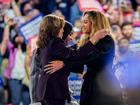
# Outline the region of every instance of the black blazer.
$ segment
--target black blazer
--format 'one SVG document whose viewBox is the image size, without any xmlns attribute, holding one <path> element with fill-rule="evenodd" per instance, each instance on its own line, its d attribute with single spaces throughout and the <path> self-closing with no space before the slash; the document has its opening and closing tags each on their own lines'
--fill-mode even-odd
<svg viewBox="0 0 140 105">
<path fill-rule="evenodd" d="M 115 45 L 113 40 L 110 36 L 106 36 L 106 37 L 100 40 L 95 46 L 98 50 L 98 53 L 94 52 L 86 59 L 78 61 L 70 62 L 66 62 L 67 67 L 73 66 L 73 64 L 77 65 L 81 65 L 86 64 L 87 66 L 87 72 L 84 76 L 84 82 L 82 86 L 81 94 L 80 98 L 80 105 L 122 105 L 121 89 L 118 81 L 114 74 L 114 71 L 112 70 L 114 55 L 115 57 Z"/>
<path fill-rule="evenodd" d="M 72 61 L 77 61 L 81 60 L 86 59 L 93 53 L 98 53 L 98 50 L 90 41 L 81 48 L 80 49 L 76 51 L 77 50 L 71 50 L 71 49 L 66 47 L 64 42 L 63 40 L 59 38 L 55 38 L 55 39 L 51 41 L 47 44 L 45 48 L 41 48 L 40 50 L 40 54 L 39 55 L 41 58 L 42 69 L 40 78 L 39 78 L 36 91 L 37 96 L 36 97 L 38 101 L 40 101 L 44 100 L 48 98 L 55 99 L 68 99 L 70 98 L 68 86 L 68 79 L 67 81 L 70 72 L 67 67 L 65 67 L 55 73 L 50 75 L 45 73 L 43 69 L 44 66 L 49 62 L 53 60 Z"/>
</svg>

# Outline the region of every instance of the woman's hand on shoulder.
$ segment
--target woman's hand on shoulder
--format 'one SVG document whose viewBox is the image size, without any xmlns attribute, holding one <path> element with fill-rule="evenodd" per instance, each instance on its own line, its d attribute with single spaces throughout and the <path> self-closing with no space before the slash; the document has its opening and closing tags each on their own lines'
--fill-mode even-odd
<svg viewBox="0 0 140 105">
<path fill-rule="evenodd" d="M 109 35 L 109 31 L 106 29 L 100 29 L 102 30 L 98 30 L 90 39 L 90 40 L 94 46 L 100 39 L 101 39 L 108 35 Z"/>
</svg>

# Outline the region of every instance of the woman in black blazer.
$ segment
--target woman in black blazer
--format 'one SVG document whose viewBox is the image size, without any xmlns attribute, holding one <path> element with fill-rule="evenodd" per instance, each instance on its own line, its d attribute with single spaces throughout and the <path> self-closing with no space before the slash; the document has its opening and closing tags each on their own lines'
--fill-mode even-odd
<svg viewBox="0 0 140 105">
<path fill-rule="evenodd" d="M 80 65 L 78 66 L 85 64 L 87 65 L 87 71 L 83 78 L 84 78 L 84 81 L 82 87 L 80 99 L 80 105 L 123 105 L 120 85 L 117 79 L 114 74 L 113 69 L 112 71 L 113 59 L 115 55 L 115 46 L 113 38 L 112 39 L 111 35 L 107 35 L 107 36 L 97 42 L 95 46 L 98 50 L 98 53 L 94 52 L 86 59 L 82 60 L 79 60 L 79 62 L 75 61 L 70 61 L 68 62 L 64 61 L 65 63 L 65 68 L 70 68 L 74 65 Z M 86 11 L 83 15 L 83 23 L 82 30 L 84 34 L 88 34 L 89 36 L 89 38 L 98 30 L 105 28 L 110 29 L 110 27 L 108 19 L 101 13 L 97 11 Z M 54 63 L 50 63 L 45 70 L 50 70 L 54 72 L 61 68 L 61 66 L 59 67 L 59 63 L 56 63 L 58 67 L 54 67 Z M 60 62 L 61 65 L 62 63 L 63 62 Z"/>
<path fill-rule="evenodd" d="M 94 46 L 95 42 L 94 40 L 98 40 L 106 36 L 107 34 L 106 30 L 104 29 L 99 31 L 95 33 L 95 36 L 91 37 L 89 41 L 82 47 L 78 50 L 72 50 L 69 48 L 67 48 L 63 40 L 62 39 L 63 33 L 64 21 L 62 18 L 52 15 L 48 15 L 44 17 L 40 25 L 40 31 L 39 37 L 37 42 L 38 50 L 38 55 L 41 59 L 42 70 L 39 78 L 37 83 L 36 96 L 37 101 L 41 101 L 43 105 L 64 105 L 66 100 L 70 100 L 70 97 L 68 87 L 68 83 L 67 79 L 69 75 L 70 72 L 66 69 L 68 68 L 63 68 L 59 71 L 53 74 L 47 74 L 44 70 L 44 66 L 50 62 L 51 61 L 56 59 L 57 60 L 75 61 L 82 60 L 87 58 L 93 53 L 98 53 L 98 49 Z"/>
</svg>

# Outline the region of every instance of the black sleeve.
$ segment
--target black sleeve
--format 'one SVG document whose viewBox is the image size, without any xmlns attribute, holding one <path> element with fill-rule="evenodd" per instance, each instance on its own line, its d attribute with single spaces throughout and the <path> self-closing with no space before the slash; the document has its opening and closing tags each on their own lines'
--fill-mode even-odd
<svg viewBox="0 0 140 105">
<path fill-rule="evenodd" d="M 94 53 L 98 54 L 99 52 L 99 51 L 89 40 L 89 42 L 84 45 L 84 46 L 77 50 L 73 50 L 69 48 L 66 47 L 64 43 L 60 43 L 55 45 L 55 47 L 54 47 L 52 52 L 54 53 L 52 55 L 57 59 L 61 59 L 69 61 L 75 61 L 84 60 L 90 55 L 93 53 Z"/>
<path fill-rule="evenodd" d="M 97 49 L 102 53 L 108 53 L 115 50 L 115 46 L 114 41 L 111 36 L 107 35 L 109 36 L 107 36 L 99 41 L 96 46 Z"/>
</svg>

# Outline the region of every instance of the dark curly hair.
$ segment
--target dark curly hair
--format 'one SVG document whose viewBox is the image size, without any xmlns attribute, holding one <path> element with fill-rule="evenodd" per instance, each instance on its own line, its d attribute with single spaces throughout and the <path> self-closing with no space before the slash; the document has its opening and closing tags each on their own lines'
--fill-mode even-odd
<svg viewBox="0 0 140 105">
<path fill-rule="evenodd" d="M 47 43 L 51 40 L 57 37 L 59 32 L 62 27 L 64 27 L 65 22 L 64 19 L 61 18 L 57 16 L 53 15 L 46 15 L 43 19 L 40 24 L 39 35 L 39 37 L 37 43 L 38 48 L 44 48 Z"/>
</svg>

